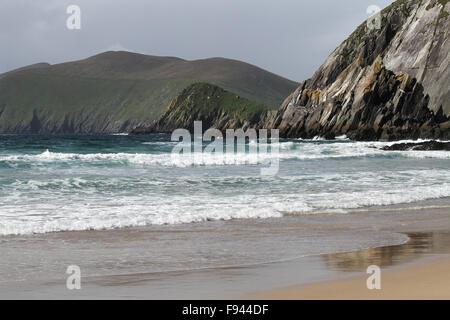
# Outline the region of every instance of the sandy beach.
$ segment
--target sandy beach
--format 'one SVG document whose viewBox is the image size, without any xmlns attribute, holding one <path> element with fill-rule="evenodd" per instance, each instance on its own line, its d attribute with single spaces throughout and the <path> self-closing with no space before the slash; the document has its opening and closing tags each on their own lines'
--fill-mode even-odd
<svg viewBox="0 0 450 320">
<path fill-rule="evenodd" d="M 450 284 L 447 272 L 450 268 L 450 219 L 447 208 L 440 209 L 361 212 L 348 215 L 322 215 L 287 217 L 280 219 L 219 221 L 199 224 L 99 231 L 65 232 L 26 236 L 6 237 L 2 239 L 0 275 L 10 275 L 0 280 L 0 299 L 249 299 L 450 299 Z M 188 257 L 179 255 L 186 245 L 199 247 L 200 253 L 212 257 L 200 268 L 180 268 L 169 271 L 175 264 L 186 266 L 189 261 L 198 261 L 197 254 Z M 82 272 L 81 290 L 66 290 L 66 265 L 80 264 Z M 371 265 L 379 265 L 382 271 L 381 281 L 382 289 L 369 291 L 366 287 L 366 268 Z M 301 249 L 310 254 L 296 258 L 290 258 Z M 235 260 L 236 264 L 222 265 L 224 257 Z M 274 258 L 276 253 L 280 256 L 277 261 L 267 262 L 268 257 Z M 254 259 L 252 264 L 238 263 L 250 259 Z M 385 241 L 387 245 L 376 246 Z M 27 264 L 18 264 L 25 259 Z M 185 257 L 178 261 L 175 257 Z"/>
<path fill-rule="evenodd" d="M 251 299 L 276 300 L 370 300 L 446 300 L 450 299 L 450 257 L 439 259 L 435 257 L 434 261 L 421 262 L 382 272 L 382 285 L 380 290 L 375 289 L 371 290 L 367 289 L 366 282 L 368 275 L 360 276 L 344 280 L 323 282 L 315 284 L 296 286 L 266 292 L 249 297 Z"/>
</svg>

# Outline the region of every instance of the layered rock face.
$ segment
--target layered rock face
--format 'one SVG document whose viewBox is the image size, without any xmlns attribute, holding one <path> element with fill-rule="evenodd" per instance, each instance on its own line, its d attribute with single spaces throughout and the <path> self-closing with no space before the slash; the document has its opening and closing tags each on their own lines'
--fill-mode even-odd
<svg viewBox="0 0 450 320">
<path fill-rule="evenodd" d="M 332 137 L 345 134 L 350 138 L 356 140 L 389 140 L 425 138 L 450 139 L 450 67 L 449 17 L 450 5 L 449 0 L 415 0 L 409 1 L 399 0 L 382 11 L 380 28 L 373 29 L 365 22 L 332 53 L 311 79 L 304 81 L 298 89 L 288 97 L 276 113 L 269 115 L 265 123 L 256 125 L 268 128 L 279 128 L 281 136 L 296 138 L 310 138 L 317 136 Z"/>
</svg>

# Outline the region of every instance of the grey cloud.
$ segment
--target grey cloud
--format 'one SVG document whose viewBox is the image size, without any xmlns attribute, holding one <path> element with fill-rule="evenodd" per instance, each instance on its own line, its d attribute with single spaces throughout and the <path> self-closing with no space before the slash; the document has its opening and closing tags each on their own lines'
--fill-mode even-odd
<svg viewBox="0 0 450 320">
<path fill-rule="evenodd" d="M 392 0 L 248 0 L 119 0 L 115 1 L 93 0 L 1 0 L 0 5 L 0 41 L 2 45 L 0 56 L 0 72 L 39 62 L 55 63 L 84 58 L 108 49 L 124 49 L 147 54 L 176 56 L 188 59 L 195 59 L 218 56 L 243 60 L 294 80 L 300 81 L 309 77 L 333 49 L 367 18 L 366 9 L 369 5 L 375 4 L 382 8 L 390 4 Z M 66 7 L 71 4 L 79 4 L 82 14 L 82 29 L 71 31 L 66 28 Z"/>
</svg>

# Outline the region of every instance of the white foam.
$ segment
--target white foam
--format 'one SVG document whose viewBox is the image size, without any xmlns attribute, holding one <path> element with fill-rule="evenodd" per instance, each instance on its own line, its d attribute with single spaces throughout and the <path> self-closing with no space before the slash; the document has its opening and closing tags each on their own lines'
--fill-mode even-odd
<svg viewBox="0 0 450 320">
<path fill-rule="evenodd" d="M 105 204 L 105 199 L 87 199 L 83 201 L 72 201 L 66 197 L 57 198 L 52 204 L 35 203 L 31 206 L 24 206 L 19 209 L 14 206 L 5 206 L 0 218 L 5 217 L 9 219 L 0 219 L 0 235 L 40 233 L 60 231 L 91 230 L 98 230 L 150 225 L 177 224 L 217 220 L 244 219 L 278 217 L 282 214 L 257 203 L 251 203 L 244 197 L 236 199 L 236 204 L 225 206 L 222 202 L 210 203 L 205 207 L 205 200 L 194 197 L 189 198 L 178 196 L 171 196 L 166 199 L 150 197 L 131 197 L 110 199 Z"/>
<path fill-rule="evenodd" d="M 269 151 L 270 149 L 271 148 L 278 148 L 281 150 L 290 150 L 295 149 L 295 145 L 293 141 L 281 142 L 275 142 L 267 143 L 257 142 L 253 140 L 248 144 L 251 146 L 256 146 L 256 145 L 260 147 L 260 149 L 263 148 L 268 148 Z"/>
<path fill-rule="evenodd" d="M 142 165 L 176 167 L 183 167 L 197 165 L 230 165 L 259 164 L 276 159 L 287 160 L 291 159 L 304 160 L 342 158 L 373 157 L 382 156 L 380 157 L 391 156 L 422 159 L 426 158 L 443 159 L 450 159 L 450 152 L 446 151 L 382 151 L 382 147 L 391 145 L 397 142 L 351 142 L 331 143 L 298 143 L 291 141 L 268 144 L 259 144 L 262 151 L 266 146 L 268 153 L 237 153 L 233 154 L 203 153 L 194 157 L 193 153 L 174 157 L 171 153 L 152 154 L 148 153 L 99 153 L 83 154 L 51 152 L 47 150 L 40 154 L 30 155 L 6 155 L 0 156 L 0 162 L 23 162 L 34 163 L 65 162 L 113 162 L 128 165 Z M 149 142 L 149 144 L 167 144 L 167 142 Z M 250 145 L 254 147 L 257 143 L 251 140 Z M 400 143 L 412 142 L 409 139 Z"/>
<path fill-rule="evenodd" d="M 213 220 L 268 218 L 276 218 L 288 215 L 331 213 L 345 213 L 352 209 L 408 203 L 432 199 L 450 197 L 450 172 L 446 170 L 412 170 L 396 172 L 379 172 L 340 174 L 319 174 L 306 177 L 298 176 L 255 178 L 253 182 L 261 188 L 252 187 L 248 178 L 236 177 L 199 178 L 198 183 L 202 184 L 197 189 L 190 190 L 191 183 L 185 179 L 178 181 L 169 181 L 176 184 L 170 193 L 167 189 L 168 181 L 158 179 L 153 180 L 143 179 L 137 182 L 133 180 L 125 181 L 117 178 L 100 180 L 94 183 L 81 178 L 53 179 L 49 181 L 30 180 L 26 183 L 14 182 L 9 189 L 10 193 L 2 197 L 3 206 L 0 215 L 0 235 L 40 233 L 45 232 L 83 230 L 96 230 L 151 225 L 192 223 Z M 237 184 L 247 182 L 246 192 L 229 193 L 230 188 L 224 186 Z M 285 192 L 271 195 L 266 193 L 263 186 L 273 185 L 275 190 L 285 185 Z M 312 185 L 322 185 L 325 191 L 311 192 L 307 184 L 309 179 Z M 334 184 L 344 186 L 331 193 Z M 306 184 L 303 190 L 291 190 Z M 137 194 L 136 190 L 149 190 Z M 390 181 L 384 183 L 380 178 Z"/>
<path fill-rule="evenodd" d="M 29 174 L 19 175 L 20 171 L 11 179 L 0 184 L 0 235 L 76 230 L 105 229 L 150 225 L 189 223 L 212 220 L 271 218 L 287 215 L 329 213 L 344 213 L 354 209 L 410 203 L 426 200 L 450 197 L 450 171 L 440 159 L 450 159 L 450 153 L 445 151 L 383 151 L 379 149 L 395 142 L 352 142 L 346 141 L 330 143 L 316 142 L 283 141 L 272 145 L 280 148 L 278 153 L 257 154 L 251 153 L 236 153 L 229 159 L 227 154 L 197 154 L 200 158 L 194 159 L 192 154 L 173 157 L 171 153 L 95 153 L 85 154 L 52 152 L 48 150 L 39 154 L 4 154 L 0 156 L 0 161 L 36 165 L 38 170 L 30 169 Z M 330 173 L 321 170 L 321 162 L 317 164 L 317 171 L 304 175 L 301 171 L 278 177 L 220 176 L 215 177 L 191 175 L 189 170 L 175 170 L 182 175 L 166 175 L 159 172 L 173 172 L 164 168 L 177 167 L 181 168 L 200 165 L 213 166 L 242 165 L 252 163 L 264 163 L 279 157 L 282 161 L 299 160 L 361 158 L 373 158 L 378 157 L 399 157 L 407 162 L 409 158 L 433 158 L 440 167 L 426 166 L 408 170 L 376 170 L 367 172 L 360 170 Z M 129 166 L 138 166 L 138 171 L 148 173 L 147 178 L 140 175 L 129 176 Z M 54 163 L 68 164 L 71 169 L 52 172 Z M 105 168 L 82 167 L 91 164 L 105 164 Z M 56 172 L 63 172 L 69 176 L 58 176 Z M 111 168 L 110 163 L 124 165 Z"/>
</svg>

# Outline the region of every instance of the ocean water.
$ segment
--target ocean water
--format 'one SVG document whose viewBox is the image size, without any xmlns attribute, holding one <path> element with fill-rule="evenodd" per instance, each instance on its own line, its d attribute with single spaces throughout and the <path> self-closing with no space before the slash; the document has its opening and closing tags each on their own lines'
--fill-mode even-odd
<svg viewBox="0 0 450 320">
<path fill-rule="evenodd" d="M 170 141 L 170 135 L 131 136 L 127 135 L 40 136 L 22 135 L 0 135 L 0 236 L 37 234 L 61 231 L 104 230 L 131 227 L 190 224 L 201 222 L 241 219 L 279 218 L 305 215 L 346 214 L 356 211 L 365 211 L 413 207 L 438 207 L 450 209 L 450 152 L 440 151 L 424 152 L 418 151 L 390 152 L 379 150 L 389 142 L 354 142 L 344 139 L 332 141 L 312 140 L 282 140 L 268 144 L 270 149 L 276 146 L 279 151 L 257 156 L 250 148 L 255 141 L 248 142 L 249 153 L 235 152 L 230 163 L 220 154 L 204 154 L 201 163 L 194 162 L 191 155 L 171 156 L 176 142 Z M 261 176 L 261 168 L 267 167 L 267 161 L 279 158 L 279 173 L 273 176 Z"/>
</svg>

